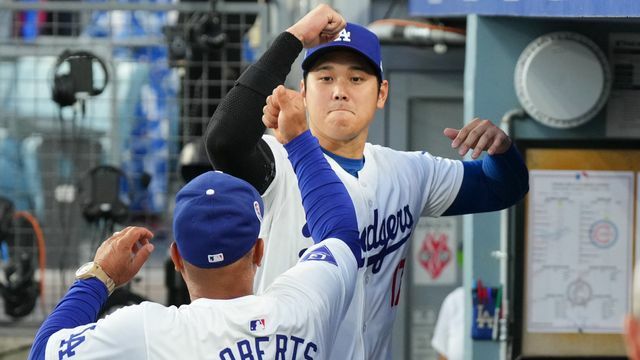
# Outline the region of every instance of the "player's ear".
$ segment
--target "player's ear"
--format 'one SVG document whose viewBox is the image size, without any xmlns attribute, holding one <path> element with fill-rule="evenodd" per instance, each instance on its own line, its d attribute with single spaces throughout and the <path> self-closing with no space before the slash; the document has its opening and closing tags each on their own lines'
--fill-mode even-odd
<svg viewBox="0 0 640 360">
<path fill-rule="evenodd" d="M 381 109 L 384 108 L 388 95 L 389 87 L 388 81 L 387 80 L 383 80 L 380 86 L 380 88 L 378 94 L 377 104 L 377 108 Z"/>
<path fill-rule="evenodd" d="M 170 255 L 176 271 L 181 272 L 184 270 L 184 265 L 183 261 L 176 244 L 175 242 L 172 242 L 170 248 Z"/>
<path fill-rule="evenodd" d="M 253 263 L 258 266 L 261 266 L 263 256 L 264 252 L 264 243 L 263 239 L 259 238 L 258 238 L 254 247 L 253 259 Z"/>
</svg>

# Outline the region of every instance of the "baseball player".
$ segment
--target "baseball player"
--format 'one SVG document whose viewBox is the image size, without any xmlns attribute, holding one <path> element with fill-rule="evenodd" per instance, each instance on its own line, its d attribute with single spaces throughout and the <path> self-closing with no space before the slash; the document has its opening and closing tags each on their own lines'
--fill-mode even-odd
<svg viewBox="0 0 640 360">
<path fill-rule="evenodd" d="M 175 242 L 171 246 L 171 258 L 186 282 L 192 302 L 177 308 L 149 302 L 123 308 L 96 322 L 96 316 L 113 288 L 129 281 L 146 261 L 153 248 L 149 241 L 153 235 L 145 228 L 129 227 L 106 240 L 97 251 L 94 261 L 80 268 L 77 274 L 78 279 L 37 333 L 29 359 L 221 359 L 329 359 L 339 319 L 343 317 L 353 293 L 360 253 L 355 212 L 347 191 L 326 161 L 317 141 L 308 130 L 301 98 L 283 98 L 277 103 L 281 110 L 278 132 L 297 175 L 312 238 L 319 241 L 305 252 L 298 264 L 277 278 L 261 296 L 252 295 L 254 274 L 263 256 L 263 242 L 258 236 L 263 208 L 260 194 L 247 182 L 219 172 L 208 172 L 192 180 L 177 194 L 174 221 Z"/>
<path fill-rule="evenodd" d="M 522 159 L 509 137 L 489 121 L 476 119 L 461 129 L 445 129 L 444 133 L 462 156 L 472 149 L 472 158 L 477 159 L 484 150 L 490 154 L 481 160 L 461 161 L 435 157 L 426 152 L 403 152 L 367 143 L 368 128 L 374 118 L 375 111 L 384 107 L 390 84 L 384 79 L 379 41 L 372 32 L 356 24 L 347 24 L 333 41 L 322 43 L 319 39 L 334 32 L 335 26 L 344 22 L 341 16 L 327 5 L 320 5 L 276 38 L 262 57 L 242 74 L 215 112 L 205 134 L 207 151 L 213 166 L 246 180 L 259 190 L 265 203 L 265 212 L 261 232 L 266 244 L 264 265 L 257 274 L 256 291 L 260 294 L 280 274 L 296 263 L 301 253 L 312 244 L 298 194 L 289 190 L 297 181 L 291 166 L 286 160 L 286 152 L 273 136 L 263 135 L 265 127 L 276 128 L 279 108 L 273 97 L 282 92 L 290 93 L 281 87 L 292 64 L 302 49 L 307 48 L 302 65 L 304 78 L 300 85 L 300 93 L 304 100 L 311 132 L 317 137 L 328 161 L 349 191 L 356 210 L 364 266 L 358 273 L 358 282 L 350 308 L 339 330 L 333 358 L 367 359 L 390 359 L 391 330 L 399 302 L 403 275 L 409 247 L 407 242 L 421 214 L 433 217 L 498 210 L 513 205 L 528 192 L 528 173 Z"/>
</svg>

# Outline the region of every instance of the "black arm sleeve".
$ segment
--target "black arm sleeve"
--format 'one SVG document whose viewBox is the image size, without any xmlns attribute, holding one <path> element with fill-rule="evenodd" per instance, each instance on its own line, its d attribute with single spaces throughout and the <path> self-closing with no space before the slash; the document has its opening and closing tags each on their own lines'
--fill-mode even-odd
<svg viewBox="0 0 640 360">
<path fill-rule="evenodd" d="M 287 31 L 278 36 L 262 57 L 242 74 L 234 86 L 219 104 L 208 125 L 204 138 L 207 154 L 214 168 L 245 180 L 251 184 L 262 194 L 269 186 L 275 175 L 275 164 L 273 155 L 269 147 L 261 138 L 266 128 L 261 120 L 263 107 L 266 103 L 266 98 L 278 85 L 283 84 L 291 66 L 302 49 L 302 43 Z"/>
</svg>

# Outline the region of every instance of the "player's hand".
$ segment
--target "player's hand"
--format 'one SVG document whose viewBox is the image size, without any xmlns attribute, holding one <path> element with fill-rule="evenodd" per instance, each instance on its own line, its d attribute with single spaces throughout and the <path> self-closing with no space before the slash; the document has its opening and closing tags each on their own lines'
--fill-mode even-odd
<svg viewBox="0 0 640 360">
<path fill-rule="evenodd" d="M 266 104 L 263 108 L 263 113 L 262 120 L 266 127 L 274 130 L 275 136 L 278 141 L 284 145 L 308 129 L 308 125 L 306 119 L 306 112 L 302 95 L 298 92 L 286 88 L 280 84 L 267 98 Z"/>
<path fill-rule="evenodd" d="M 346 25 L 346 20 L 337 12 L 329 6 L 325 4 L 321 4 L 312 10 L 292 26 L 287 29 L 287 31 L 297 37 L 302 43 L 305 48 L 310 48 L 334 40 Z"/>
<path fill-rule="evenodd" d="M 627 350 L 627 354 L 631 360 L 640 360 L 640 324 L 638 324 L 638 320 L 632 315 L 627 315 L 625 319 L 625 341 Z"/>
<path fill-rule="evenodd" d="M 471 158 L 476 159 L 481 155 L 482 151 L 486 151 L 491 155 L 495 155 L 503 153 L 507 151 L 511 145 L 511 140 L 503 131 L 488 120 L 483 120 L 476 118 L 461 129 L 446 128 L 443 134 L 452 140 L 452 147 L 458 149 L 458 153 L 463 157 L 470 149 L 474 149 Z"/>
<path fill-rule="evenodd" d="M 94 258 L 94 262 L 98 263 L 106 273 L 114 282 L 117 287 L 126 283 L 132 279 L 147 260 L 154 247 L 149 241 L 153 236 L 150 231 L 142 227 L 128 227 L 118 232 L 115 232 L 112 236 L 103 242 L 98 249 Z"/>
</svg>

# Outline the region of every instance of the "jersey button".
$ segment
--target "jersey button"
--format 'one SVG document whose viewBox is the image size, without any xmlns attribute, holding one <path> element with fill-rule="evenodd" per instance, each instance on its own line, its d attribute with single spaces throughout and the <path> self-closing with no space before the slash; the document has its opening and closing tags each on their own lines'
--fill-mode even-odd
<svg viewBox="0 0 640 360">
<path fill-rule="evenodd" d="M 371 207 L 372 207 L 373 203 L 373 201 L 372 200 L 368 200 L 368 206 Z"/>
<path fill-rule="evenodd" d="M 370 280 L 370 276 L 368 273 L 365 277 L 365 284 L 368 284 Z"/>
<path fill-rule="evenodd" d="M 366 332 L 366 326 L 367 328 L 366 324 L 363 324 L 363 328 L 362 326 L 363 332 Z"/>
</svg>

